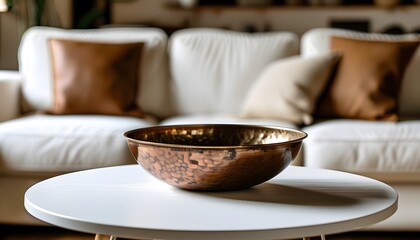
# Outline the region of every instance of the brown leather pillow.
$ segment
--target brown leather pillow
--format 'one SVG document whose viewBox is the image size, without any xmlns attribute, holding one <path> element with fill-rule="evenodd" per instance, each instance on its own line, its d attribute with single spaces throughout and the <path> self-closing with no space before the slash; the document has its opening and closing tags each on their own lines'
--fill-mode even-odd
<svg viewBox="0 0 420 240">
<path fill-rule="evenodd" d="M 139 117 L 143 116 L 142 112 L 135 103 L 139 80 L 140 55 L 143 47 L 143 43 L 120 43 L 116 44 L 108 43 L 99 43 L 67 40 L 55 39 L 49 39 L 49 45 L 52 56 L 52 60 L 54 95 L 54 105 L 48 112 L 52 114 L 94 114 L 123 115 Z"/>
<path fill-rule="evenodd" d="M 317 117 L 335 117 L 370 120 L 385 120 L 394 121 L 398 120 L 398 97 L 404 71 L 416 49 L 419 43 L 415 41 L 400 42 L 392 41 L 375 41 L 351 39 L 334 36 L 331 39 L 331 50 L 339 52 L 343 55 L 335 75 L 324 93 L 320 99 L 316 113 Z"/>
</svg>

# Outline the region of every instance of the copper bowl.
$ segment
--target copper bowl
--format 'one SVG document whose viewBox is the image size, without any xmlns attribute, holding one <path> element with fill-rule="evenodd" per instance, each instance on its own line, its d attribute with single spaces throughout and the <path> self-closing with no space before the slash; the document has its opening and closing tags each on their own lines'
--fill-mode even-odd
<svg viewBox="0 0 420 240">
<path fill-rule="evenodd" d="M 281 127 L 248 125 L 222 124 L 206 124 L 204 125 L 183 125 L 161 126 L 142 128 L 129 131 L 124 134 L 131 152 L 138 163 L 146 170 L 157 178 L 173 186 L 183 189 L 208 191 L 235 190 L 248 188 L 266 181 L 277 175 L 283 170 L 294 160 L 301 148 L 302 140 L 308 135 L 301 131 Z"/>
</svg>

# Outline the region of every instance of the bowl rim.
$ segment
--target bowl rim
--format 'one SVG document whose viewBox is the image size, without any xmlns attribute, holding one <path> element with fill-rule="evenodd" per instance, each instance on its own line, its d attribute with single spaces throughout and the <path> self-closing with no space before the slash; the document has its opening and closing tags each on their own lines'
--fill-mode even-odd
<svg viewBox="0 0 420 240">
<path fill-rule="evenodd" d="M 126 140 L 146 145 L 155 146 L 177 148 L 205 149 L 236 149 L 240 148 L 243 149 L 250 148 L 271 147 L 291 144 L 292 143 L 302 142 L 308 135 L 307 133 L 301 130 L 287 127 L 272 125 L 243 124 L 175 124 L 173 125 L 161 125 L 146 127 L 138 128 L 127 131 L 123 134 Z M 137 131 L 142 130 L 149 130 L 158 129 L 163 127 L 167 128 L 174 127 L 209 127 L 213 126 L 220 127 L 245 127 L 264 128 L 282 130 L 298 133 L 303 135 L 301 137 L 291 140 L 281 142 L 273 143 L 261 144 L 239 145 L 208 146 L 196 145 L 177 144 L 169 143 L 161 143 L 142 140 L 135 139 L 127 136 L 130 134 Z"/>
</svg>

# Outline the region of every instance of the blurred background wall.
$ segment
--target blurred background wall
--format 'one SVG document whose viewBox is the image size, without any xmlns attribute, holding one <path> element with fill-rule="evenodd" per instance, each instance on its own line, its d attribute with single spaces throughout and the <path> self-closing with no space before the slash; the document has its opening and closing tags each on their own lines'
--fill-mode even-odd
<svg viewBox="0 0 420 240">
<path fill-rule="evenodd" d="M 363 31 L 397 33 L 420 32 L 420 1 L 416 0 L 406 1 L 385 0 L 386 5 L 380 5 L 380 0 L 367 1 L 295 0 L 266 0 L 262 1 L 242 0 L 143 0 L 43 0 L 47 3 L 53 4 L 60 21 L 60 28 L 88 28 L 122 26 L 146 26 L 161 27 L 169 34 L 178 29 L 189 27 L 213 27 L 252 32 L 259 31 L 291 31 L 300 35 L 311 28 L 320 27 L 338 27 L 351 28 Z M 17 57 L 17 51 L 20 39 L 20 34 L 14 11 L 0 13 L 0 69 L 9 69 L 13 70 L 18 68 Z M 192 1 L 190 6 L 181 6 L 182 1 Z M 395 5 L 389 5 L 392 1 Z"/>
</svg>

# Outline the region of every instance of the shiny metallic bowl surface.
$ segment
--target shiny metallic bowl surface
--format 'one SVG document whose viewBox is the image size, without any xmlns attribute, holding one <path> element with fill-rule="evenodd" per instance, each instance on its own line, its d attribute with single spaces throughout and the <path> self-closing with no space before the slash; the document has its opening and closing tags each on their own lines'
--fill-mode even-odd
<svg viewBox="0 0 420 240">
<path fill-rule="evenodd" d="M 237 190 L 251 187 L 264 182 L 275 176 L 283 170 L 294 160 L 301 148 L 303 139 L 308 135 L 301 131 L 281 127 L 249 125 L 221 124 L 205 124 L 203 125 L 183 125 L 161 126 L 142 128 L 129 131 L 124 134 L 131 152 L 138 163 L 146 170 L 157 178 L 169 184 L 182 189 L 208 191 Z"/>
</svg>

